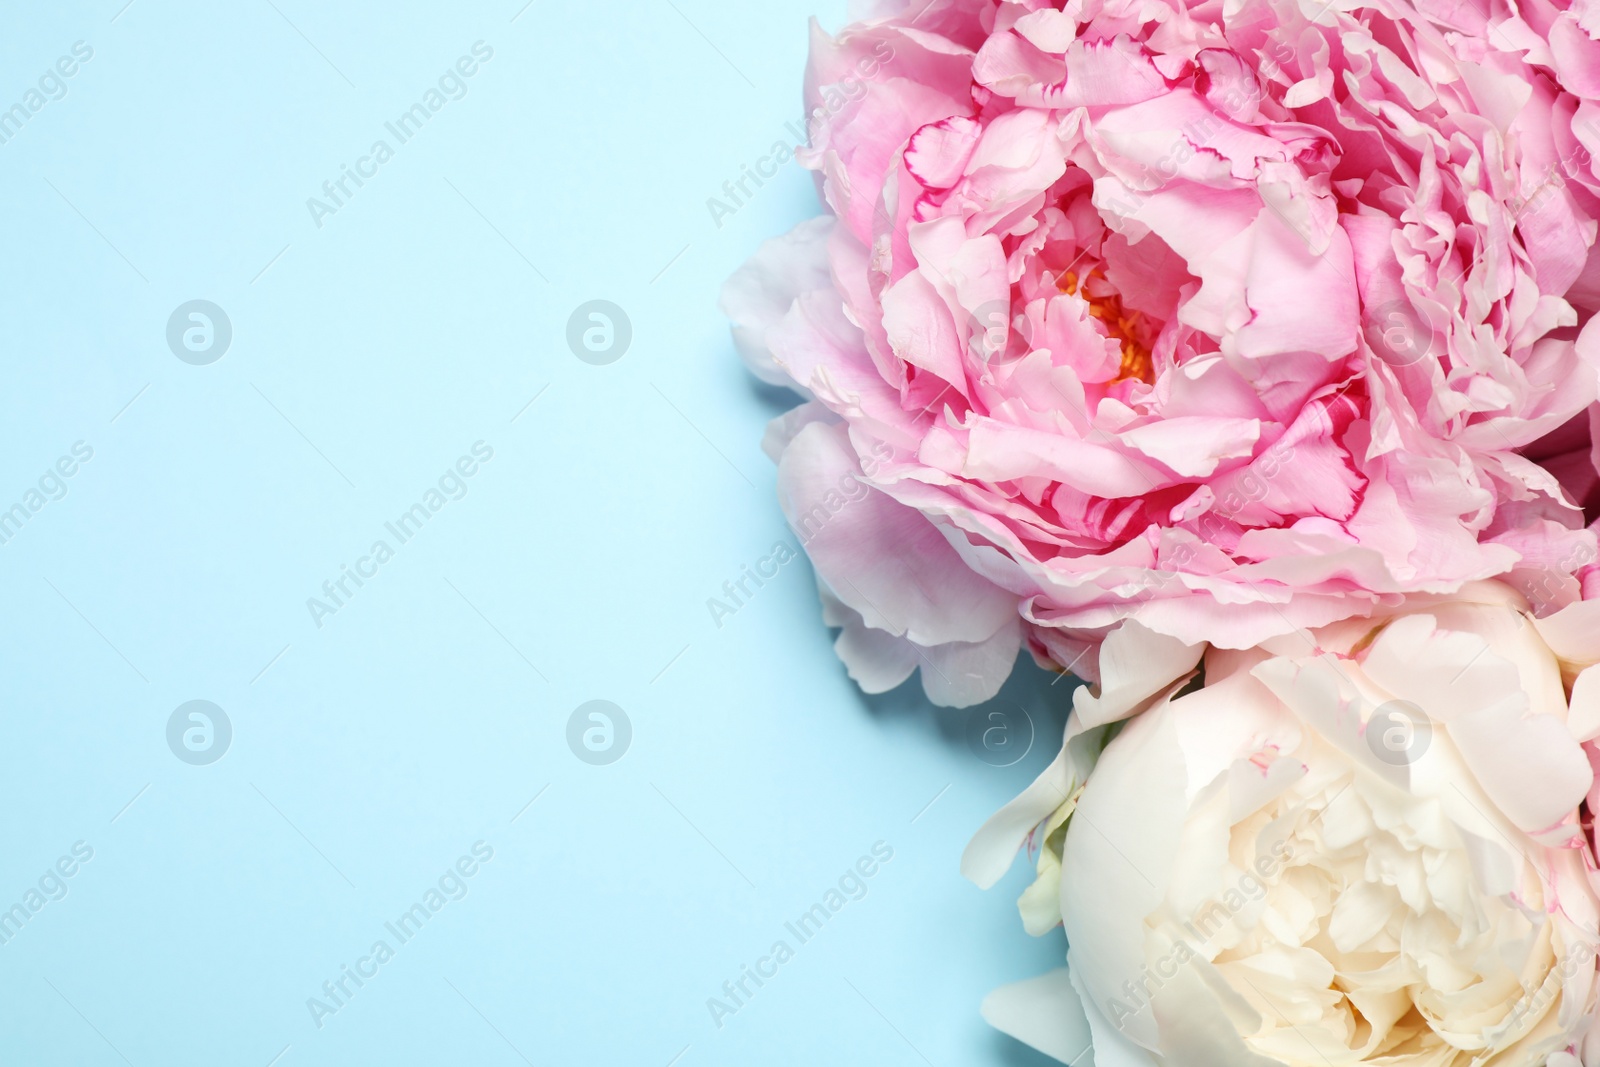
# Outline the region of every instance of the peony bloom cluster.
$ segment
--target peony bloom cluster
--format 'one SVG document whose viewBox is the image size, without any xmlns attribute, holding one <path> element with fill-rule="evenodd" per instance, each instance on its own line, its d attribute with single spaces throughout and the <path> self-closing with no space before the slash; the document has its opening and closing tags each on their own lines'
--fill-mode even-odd
<svg viewBox="0 0 1600 1067">
<path fill-rule="evenodd" d="M 934 700 L 965 705 L 993 695 L 1024 647 L 1042 663 L 1097 678 L 1099 642 L 1125 619 L 1184 644 L 1244 650 L 1297 631 L 1387 612 L 1411 594 L 1450 595 L 1472 581 L 1505 576 L 1550 613 L 1580 598 L 1598 555 L 1582 508 L 1600 503 L 1591 417 L 1600 366 L 1600 263 L 1593 254 L 1600 204 L 1600 5 L 1496 0 L 1240 0 L 1228 4 L 1163 0 L 897 0 L 831 38 L 817 31 L 806 83 L 811 145 L 799 155 L 817 173 L 829 213 L 764 246 L 723 294 L 740 351 L 757 374 L 807 397 L 769 433 L 784 507 L 814 563 L 842 659 L 865 689 L 889 689 L 919 668 Z M 871 492 L 838 507 L 839 486 L 856 480 Z"/>
<path fill-rule="evenodd" d="M 1345 621 L 1245 651 L 1195 647 L 1129 623 L 1105 642 L 1102 686 L 1080 690 L 1062 756 L 1025 793 L 991 820 L 969 847 L 964 870 L 981 884 L 993 884 L 1030 832 L 1039 846 L 1039 877 L 1020 902 L 1028 927 L 1037 933 L 1062 922 L 1068 935 L 1068 969 L 997 991 L 983 1006 L 992 1023 L 1065 1062 L 1112 1067 L 1318 1067 L 1375 1064 L 1439 1067 L 1592 1067 L 1600 1062 L 1596 960 L 1600 944 L 1600 887 L 1591 812 L 1597 799 L 1595 737 L 1600 734 L 1600 601 L 1576 604 L 1540 620 L 1521 596 L 1500 583 L 1479 583 L 1451 597 L 1420 597 L 1381 618 Z"/>
</svg>

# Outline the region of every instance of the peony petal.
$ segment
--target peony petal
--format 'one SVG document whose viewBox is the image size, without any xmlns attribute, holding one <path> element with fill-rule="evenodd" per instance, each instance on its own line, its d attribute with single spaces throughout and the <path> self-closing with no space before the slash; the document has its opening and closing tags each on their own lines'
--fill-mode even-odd
<svg viewBox="0 0 1600 1067">
<path fill-rule="evenodd" d="M 1224 460 L 1251 456 L 1261 431 L 1259 419 L 1230 419 L 1197 416 L 1185 417 L 1179 416 L 1119 433 L 1120 439 L 1143 454 L 1162 463 L 1179 475 L 1192 478 L 1211 476 Z"/>
<path fill-rule="evenodd" d="M 1592 666 L 1580 672 L 1573 684 L 1569 705 L 1568 729 L 1578 742 L 1588 742 L 1600 737 L 1600 666 Z"/>
<path fill-rule="evenodd" d="M 1009 870 L 1017 854 L 1037 826 L 1068 800 L 1081 782 L 1070 770 L 1067 745 L 1063 744 L 1055 759 L 1027 788 L 988 819 L 968 843 L 961 858 L 961 874 L 980 888 L 989 889 Z"/>
<path fill-rule="evenodd" d="M 796 383 L 773 360 L 766 333 L 781 321 L 799 295 L 830 287 L 826 244 L 837 220 L 825 215 L 803 222 L 786 235 L 763 242 L 756 254 L 725 282 L 719 306 L 731 321 L 735 345 L 750 371 L 765 382 L 795 387 Z"/>
<path fill-rule="evenodd" d="M 1016 616 L 1016 597 L 972 573 L 939 531 L 917 511 L 903 506 L 862 480 L 861 469 L 842 426 L 811 422 L 799 432 L 784 453 L 779 469 L 779 489 L 784 511 L 828 587 L 872 627 L 903 635 L 926 647 L 950 641 L 985 642 Z"/>
<path fill-rule="evenodd" d="M 1073 988 L 1077 993 L 1089 1025 L 1093 1044 L 1093 1051 L 1090 1057 L 1096 1067 L 1163 1067 L 1151 1053 L 1134 1042 L 1122 1028 L 1111 1021 L 1089 995 L 1069 946 L 1068 957 L 1068 969 Z"/>
<path fill-rule="evenodd" d="M 1199 662 L 1204 647 L 1152 632 L 1138 622 L 1129 620 L 1111 632 L 1101 647 L 1099 662 L 1100 686 L 1093 688 L 1081 687 L 1074 692 L 1073 709 L 1080 726 L 1085 729 L 1121 720 L 1134 714 L 1174 682 L 1188 675 Z"/>
<path fill-rule="evenodd" d="M 1590 600 L 1575 604 L 1544 618 L 1534 620 L 1534 626 L 1556 656 L 1567 664 L 1584 667 L 1600 662 L 1600 600 Z"/>
<path fill-rule="evenodd" d="M 1525 715 L 1515 703 L 1509 702 L 1466 714 L 1450 723 L 1449 733 L 1486 793 L 1514 824 L 1528 833 L 1550 827 L 1572 816 L 1595 780 L 1586 755 L 1560 718 L 1547 714 Z"/>
<path fill-rule="evenodd" d="M 922 682 L 926 695 L 937 705 L 960 708 L 969 707 L 994 698 L 1014 667 L 1022 642 L 1021 620 L 1011 613 L 991 637 L 979 642 L 947 642 L 935 645 L 923 653 Z"/>
<path fill-rule="evenodd" d="M 1066 1064 L 1079 1064 L 1091 1067 L 1097 1062 L 1093 1055 L 1085 1055 L 1091 1044 L 1089 1024 L 1081 1000 L 1073 987 L 1066 968 L 1059 968 L 1041 976 L 995 989 L 985 998 L 980 1009 L 983 1017 L 991 1026 Z"/>
<path fill-rule="evenodd" d="M 866 625 L 859 614 L 838 600 L 823 586 L 818 587 L 825 606 L 824 617 L 828 624 L 843 627 L 834 645 L 835 652 L 846 666 L 848 675 L 867 693 L 874 694 L 890 691 L 906 681 L 917 668 L 919 661 L 917 647 L 907 639 Z"/>
<path fill-rule="evenodd" d="M 1187 809 L 1185 757 L 1170 704 L 1161 703 L 1130 721 L 1102 756 L 1083 793 L 1064 841 L 1061 879 L 1064 923 L 1073 961 L 1091 999 L 1099 1004 L 1123 995 L 1123 982 L 1139 983 L 1145 972 L 1143 948 L 1146 919 L 1160 906 L 1182 834 Z M 1155 1021 L 1147 1011 L 1117 1021 L 1129 1039 L 1147 1048 L 1160 1048 Z"/>
</svg>

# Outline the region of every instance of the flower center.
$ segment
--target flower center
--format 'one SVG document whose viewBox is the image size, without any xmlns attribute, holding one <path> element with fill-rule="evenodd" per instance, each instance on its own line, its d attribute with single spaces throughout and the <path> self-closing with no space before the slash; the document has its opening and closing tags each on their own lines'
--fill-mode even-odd
<svg viewBox="0 0 1600 1067">
<path fill-rule="evenodd" d="M 1121 344 L 1121 362 L 1118 377 L 1109 384 L 1114 385 L 1123 381 L 1139 380 L 1147 384 L 1154 384 L 1153 358 L 1140 339 L 1142 332 L 1142 314 L 1138 311 L 1128 311 L 1123 307 L 1119 293 L 1110 287 L 1099 268 L 1095 268 L 1081 279 L 1074 271 L 1068 270 L 1057 282 L 1062 292 L 1079 296 L 1089 305 L 1089 314 L 1100 322 L 1105 334 Z"/>
</svg>

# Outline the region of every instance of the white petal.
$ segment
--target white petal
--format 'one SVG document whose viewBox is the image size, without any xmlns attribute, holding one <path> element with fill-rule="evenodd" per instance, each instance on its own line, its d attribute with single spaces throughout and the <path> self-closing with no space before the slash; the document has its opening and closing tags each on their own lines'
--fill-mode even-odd
<svg viewBox="0 0 1600 1067">
<path fill-rule="evenodd" d="M 1536 619 L 1533 624 L 1545 641 L 1561 660 L 1579 667 L 1600 663 L 1600 600 L 1589 600 L 1577 603 L 1542 619 Z"/>
<path fill-rule="evenodd" d="M 1182 1050 L 1181 1067 L 1282 1067 L 1274 1061 L 1249 1052 L 1239 1034 L 1260 1027 L 1260 1017 L 1244 998 L 1234 991 L 1210 963 L 1199 956 L 1178 968 L 1177 974 L 1154 991 L 1151 1008 L 1159 1026 L 1161 1047 L 1170 1053 Z"/>
<path fill-rule="evenodd" d="M 1095 690 L 1081 688 L 1074 694 L 1074 711 L 1088 727 L 1121 720 L 1133 714 L 1145 703 L 1176 680 L 1194 669 L 1204 649 L 1204 645 L 1189 645 L 1175 638 L 1154 633 L 1136 621 L 1129 620 L 1110 633 L 1103 643 L 1099 654 L 1100 686 Z"/>
<path fill-rule="evenodd" d="M 1586 755 L 1558 717 L 1542 714 L 1524 716 L 1512 705 L 1485 708 L 1458 718 L 1448 726 L 1450 735 L 1486 793 L 1514 824 L 1528 832 L 1549 828 L 1574 812 L 1595 778 Z"/>
<path fill-rule="evenodd" d="M 1083 1011 L 1088 1021 L 1093 1042 L 1093 1052 L 1085 1062 L 1096 1067 L 1162 1067 L 1151 1053 L 1131 1040 L 1123 1030 L 1114 1025 L 1089 997 L 1069 946 L 1068 969 L 1073 987 L 1078 993 Z"/>
<path fill-rule="evenodd" d="M 1079 995 L 1072 985 L 1066 968 L 1060 968 L 1044 975 L 997 989 L 984 998 L 980 1009 L 984 1019 L 997 1029 L 1062 1062 L 1082 1067 L 1094 1067 L 1094 1053 L 1084 1054 L 1090 1045 L 1090 1030 Z"/>
<path fill-rule="evenodd" d="M 965 848 L 961 862 L 961 874 L 984 890 L 992 887 L 1010 867 L 1017 853 L 1035 827 L 1067 800 L 1077 785 L 1068 770 L 1068 750 L 1065 743 L 1054 760 L 1023 792 L 1000 809 L 983 824 Z"/>
<path fill-rule="evenodd" d="M 1568 727 L 1575 739 L 1581 742 L 1592 740 L 1600 735 L 1600 666 L 1588 668 L 1578 674 L 1573 686 L 1569 707 Z"/>
<path fill-rule="evenodd" d="M 1186 761 L 1171 705 L 1162 703 L 1129 721 L 1104 752 L 1085 789 L 1063 844 L 1062 915 L 1073 959 L 1080 961 L 1079 974 L 1089 998 L 1100 1004 L 1120 996 L 1124 981 L 1138 984 L 1145 975 L 1144 936 L 1147 918 L 1162 905 L 1188 813 Z M 1159 1047 L 1153 1018 L 1146 1012 L 1119 1021 L 1130 1039 L 1148 1048 Z"/>
</svg>

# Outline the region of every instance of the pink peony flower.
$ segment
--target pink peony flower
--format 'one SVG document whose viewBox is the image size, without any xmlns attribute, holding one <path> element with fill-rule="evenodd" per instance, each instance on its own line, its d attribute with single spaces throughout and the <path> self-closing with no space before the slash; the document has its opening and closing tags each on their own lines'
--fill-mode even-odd
<svg viewBox="0 0 1600 1067">
<path fill-rule="evenodd" d="M 1552 435 L 1584 431 L 1600 378 L 1600 266 L 1593 255 L 1600 182 L 1560 180 L 1600 85 L 1600 17 L 1501 4 L 1374 2 L 1370 6 L 1069 0 L 1063 10 L 1036 0 L 904 0 L 832 38 L 816 31 L 806 86 L 812 144 L 800 157 L 816 171 L 830 212 L 765 245 L 724 292 L 739 349 L 756 374 L 808 397 L 769 434 L 784 507 L 813 560 L 842 658 L 865 689 L 887 689 L 918 669 L 935 700 L 964 705 L 993 695 L 1023 646 L 1042 662 L 1096 677 L 1095 647 L 1124 618 L 1183 641 L 1234 649 L 1500 574 L 1550 610 L 1579 597 L 1578 573 L 1596 557 L 1573 473 L 1550 466 Z M 844 507 L 829 504 L 842 479 L 871 489 Z"/>
</svg>

